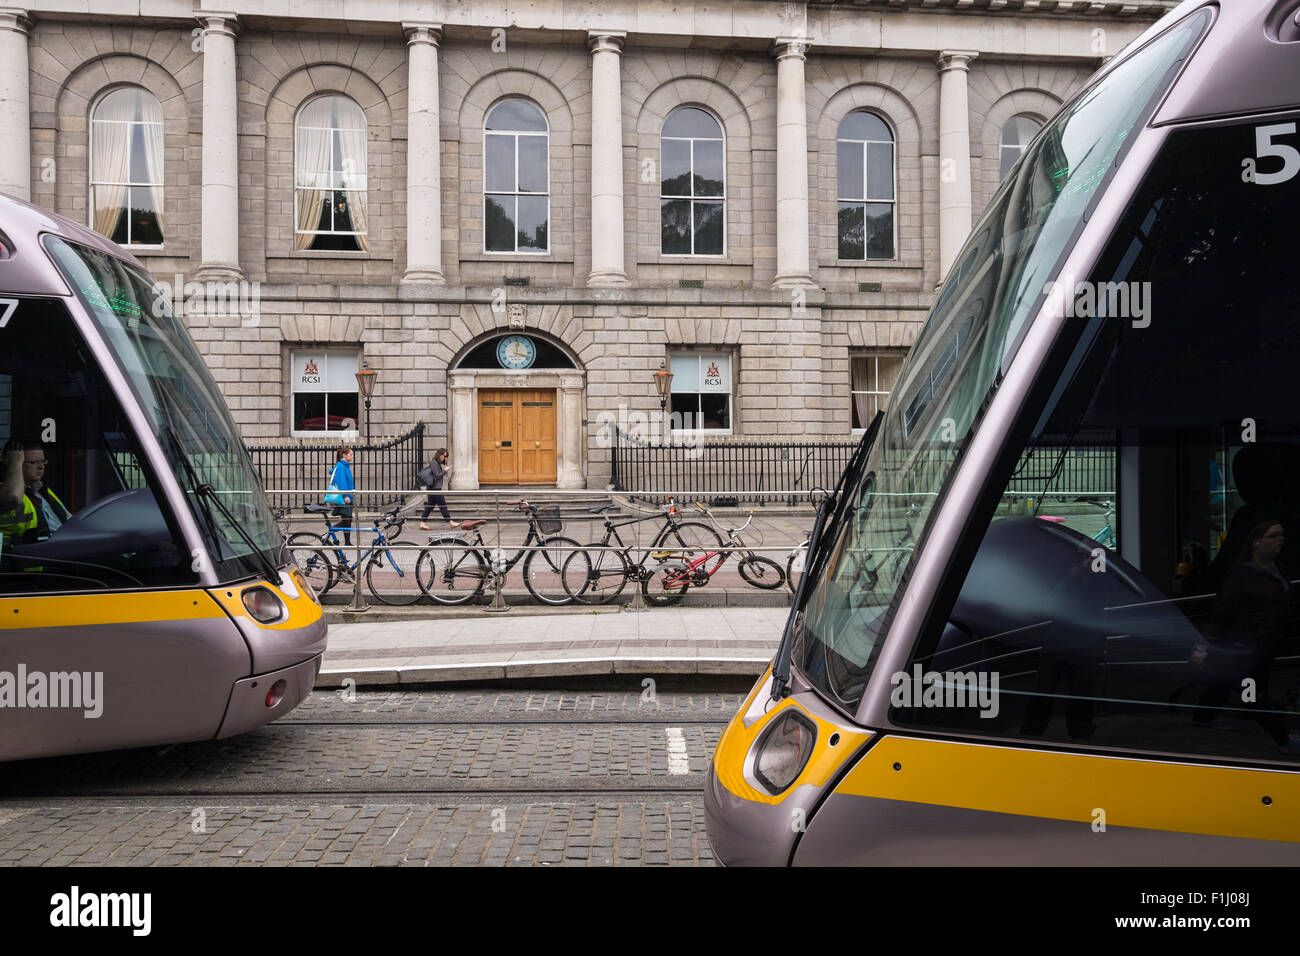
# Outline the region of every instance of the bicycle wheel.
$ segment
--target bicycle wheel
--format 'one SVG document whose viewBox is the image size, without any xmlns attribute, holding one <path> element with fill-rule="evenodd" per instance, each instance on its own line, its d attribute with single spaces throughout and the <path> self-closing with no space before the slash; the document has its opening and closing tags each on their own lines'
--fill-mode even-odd
<svg viewBox="0 0 1300 956">
<path fill-rule="evenodd" d="M 691 585 L 692 573 L 682 562 L 667 562 L 655 566 L 648 575 L 642 578 L 641 585 L 642 594 L 647 603 L 656 606 L 670 606 L 679 603 Z"/>
<path fill-rule="evenodd" d="M 419 588 L 435 602 L 445 605 L 460 605 L 470 602 L 483 590 L 488 576 L 488 568 L 481 554 L 465 540 L 454 536 L 444 536 L 430 540 L 428 547 L 421 551 L 416 566 L 416 580 Z"/>
<path fill-rule="evenodd" d="M 575 599 L 565 588 L 563 576 L 564 564 L 571 554 L 580 554 L 578 542 L 570 538 L 557 535 L 540 541 L 538 547 L 546 549 L 530 551 L 523 562 L 523 573 L 527 589 L 537 601 L 547 605 L 560 606 L 571 603 Z"/>
<path fill-rule="evenodd" d="M 417 581 L 416 567 L 421 553 L 418 547 L 411 543 L 398 540 L 389 540 L 375 550 L 367 564 L 365 573 L 367 586 L 374 598 L 385 605 L 404 606 L 414 604 L 425 595 Z"/>
<path fill-rule="evenodd" d="M 603 604 L 612 600 L 622 592 L 627 582 L 629 570 L 622 554 L 616 551 L 584 550 L 572 552 L 565 560 L 562 573 L 562 582 L 565 590 L 577 603 L 591 605 Z M 594 543 L 583 546 L 587 548 L 600 548 L 602 543 Z"/>
<path fill-rule="evenodd" d="M 292 534 L 287 541 L 286 546 L 301 572 L 318 596 L 324 595 L 334 584 L 337 576 L 334 564 L 319 536 L 306 532 Z"/>
<path fill-rule="evenodd" d="M 785 581 L 791 593 L 796 593 L 807 563 L 808 549 L 807 545 L 803 544 L 794 549 L 787 561 L 785 573 Z"/>
<path fill-rule="evenodd" d="M 673 556 L 686 564 L 691 564 L 710 551 L 718 551 L 715 555 L 700 565 L 696 570 L 711 575 L 727 560 L 729 553 L 717 550 L 725 546 L 722 537 L 713 527 L 700 522 L 680 522 L 675 527 L 671 525 L 663 529 L 653 544 L 658 549 L 679 552 Z"/>
<path fill-rule="evenodd" d="M 769 590 L 778 588 L 785 582 L 785 574 L 776 562 L 768 558 L 758 555 L 752 555 L 742 559 L 738 565 L 740 576 L 749 584 L 757 588 Z"/>
</svg>

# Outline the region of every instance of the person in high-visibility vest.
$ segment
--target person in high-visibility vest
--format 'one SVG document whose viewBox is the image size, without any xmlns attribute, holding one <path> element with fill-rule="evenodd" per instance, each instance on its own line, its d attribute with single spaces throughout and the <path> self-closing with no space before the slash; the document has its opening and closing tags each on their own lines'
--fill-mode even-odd
<svg viewBox="0 0 1300 956">
<path fill-rule="evenodd" d="M 40 540 L 47 538 L 71 517 L 71 512 L 43 481 L 47 461 L 43 445 L 35 442 L 23 442 L 22 447 L 23 500 L 20 509 L 10 504 L 7 509 L 0 505 L 0 533 L 18 540 Z M 11 448 L 16 451 L 18 446 L 11 442 Z"/>
</svg>

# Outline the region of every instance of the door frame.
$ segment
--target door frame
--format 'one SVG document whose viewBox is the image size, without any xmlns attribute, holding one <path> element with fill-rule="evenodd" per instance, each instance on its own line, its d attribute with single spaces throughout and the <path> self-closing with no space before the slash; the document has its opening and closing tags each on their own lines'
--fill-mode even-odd
<svg viewBox="0 0 1300 956">
<path fill-rule="evenodd" d="M 479 426 L 479 389 L 555 389 L 556 395 L 557 489 L 586 489 L 587 449 L 583 437 L 586 418 L 585 372 L 572 369 L 484 370 L 476 369 L 456 369 L 448 372 L 448 450 L 452 468 L 449 490 L 479 490 L 478 470 Z"/>
</svg>

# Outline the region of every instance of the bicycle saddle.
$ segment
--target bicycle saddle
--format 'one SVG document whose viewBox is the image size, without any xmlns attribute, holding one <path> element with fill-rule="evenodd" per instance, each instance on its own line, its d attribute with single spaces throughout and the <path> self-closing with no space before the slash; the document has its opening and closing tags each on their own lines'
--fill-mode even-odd
<svg viewBox="0 0 1300 956">
<path fill-rule="evenodd" d="M 588 508 L 587 512 L 591 514 L 600 514 L 613 508 L 612 504 L 603 506 Z"/>
<path fill-rule="evenodd" d="M 332 506 L 320 504 L 308 504 L 304 506 L 304 512 L 312 514 L 327 514 L 332 510 Z"/>
<path fill-rule="evenodd" d="M 459 524 L 459 530 L 472 530 L 481 526 L 487 523 L 487 519 L 472 519 L 468 520 L 462 521 Z"/>
</svg>

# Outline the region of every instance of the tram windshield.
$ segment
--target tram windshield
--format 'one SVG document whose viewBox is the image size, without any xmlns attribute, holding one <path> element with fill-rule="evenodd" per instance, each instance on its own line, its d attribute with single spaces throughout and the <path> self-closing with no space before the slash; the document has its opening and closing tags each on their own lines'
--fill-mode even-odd
<svg viewBox="0 0 1300 956">
<path fill-rule="evenodd" d="M 906 585 L 912 554 L 940 500 L 954 463 L 974 432 L 982 408 L 1012 357 L 1024 323 L 1040 307 L 1048 281 L 1056 275 L 1082 224 L 1085 213 L 1211 18 L 1208 10 L 1186 18 L 1121 63 L 1069 103 L 1031 143 L 972 231 L 905 365 L 875 443 L 845 490 L 851 503 L 838 526 L 827 530 L 825 570 L 806 598 L 792 656 L 807 679 L 833 702 L 851 714 L 858 703 Z"/>
<path fill-rule="evenodd" d="M 196 561 L 209 561 L 222 581 L 264 569 L 266 557 L 276 562 L 282 539 L 267 506 L 261 485 L 225 404 L 190 337 L 149 275 L 114 257 L 52 236 L 45 238 L 47 248 L 74 291 L 98 325 L 149 418 L 204 537 L 207 554 L 194 556 Z M 255 554 L 245 535 L 261 554 Z"/>
</svg>

